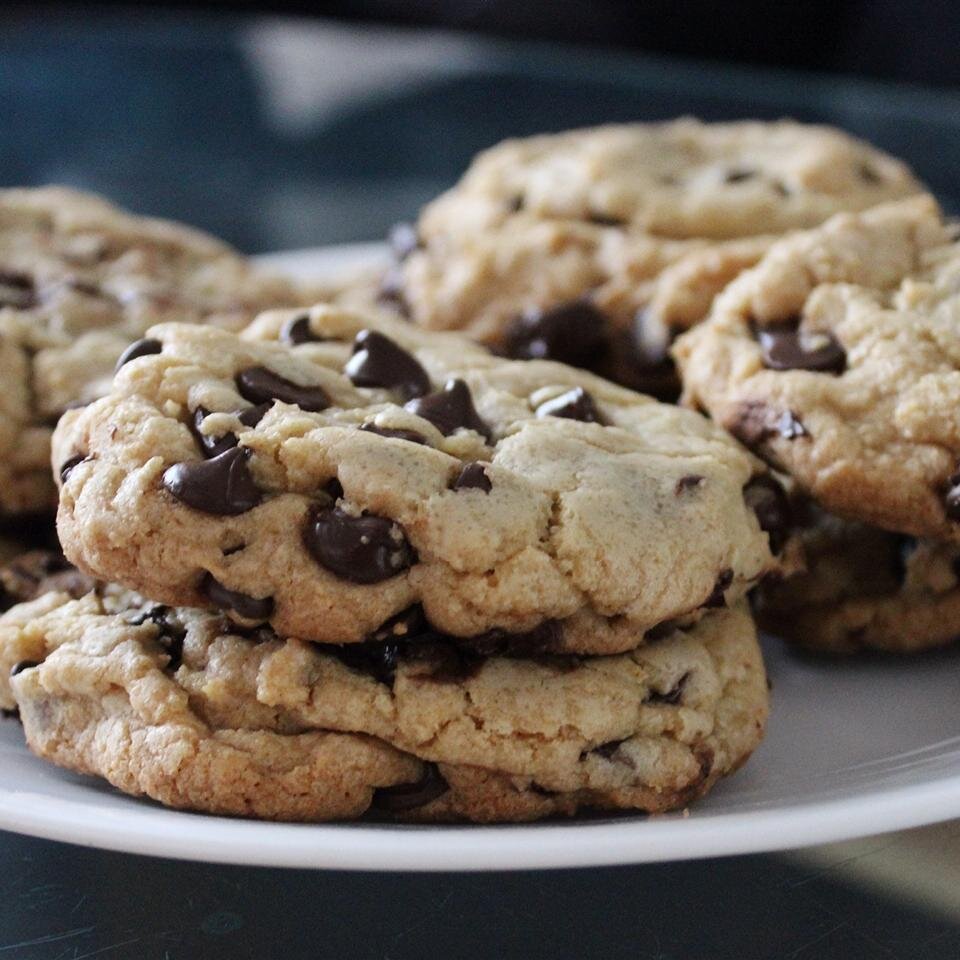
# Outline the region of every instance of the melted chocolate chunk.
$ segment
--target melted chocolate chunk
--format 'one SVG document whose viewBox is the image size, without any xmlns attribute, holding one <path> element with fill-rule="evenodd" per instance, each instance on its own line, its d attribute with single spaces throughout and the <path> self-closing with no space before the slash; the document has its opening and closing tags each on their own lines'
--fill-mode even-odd
<svg viewBox="0 0 960 960">
<path fill-rule="evenodd" d="M 586 300 L 578 300 L 545 310 L 530 309 L 511 324 L 506 333 L 504 346 L 506 355 L 518 359 L 550 359 L 590 369 L 603 359 L 609 348 L 608 320 L 602 311 Z"/>
<path fill-rule="evenodd" d="M 287 380 L 265 367 L 247 368 L 236 375 L 236 385 L 241 395 L 253 404 L 259 404 L 275 400 L 298 406 L 305 411 L 316 412 L 327 408 L 330 404 L 330 399 L 326 391 L 320 386 L 303 386 Z"/>
<path fill-rule="evenodd" d="M 726 603 L 725 592 L 731 584 L 733 580 L 733 570 L 728 567 L 719 573 L 711 593 L 701 606 L 712 609 L 726 607 Z"/>
<path fill-rule="evenodd" d="M 88 458 L 81 453 L 67 459 L 60 467 L 59 474 L 61 485 L 65 483 L 74 468 Z"/>
<path fill-rule="evenodd" d="M 776 437 L 788 440 L 794 440 L 809 435 L 804 425 L 793 411 L 779 411 L 760 401 L 747 401 L 738 407 L 733 418 L 724 423 L 726 427 L 736 438 L 763 457 L 763 448 L 767 440 Z"/>
<path fill-rule="evenodd" d="M 301 314 L 286 321 L 281 329 L 280 338 L 283 343 L 292 346 L 313 342 L 322 342 L 326 339 L 312 332 L 309 314 Z"/>
<path fill-rule="evenodd" d="M 471 637 L 453 638 L 453 642 L 482 657 L 505 656 L 509 657 L 530 658 L 541 656 L 548 656 L 561 648 L 563 637 L 563 628 L 561 622 L 550 620 L 542 623 L 527 633 L 510 633 L 497 629 Z M 557 665 L 576 666 L 576 657 L 555 658 Z"/>
<path fill-rule="evenodd" d="M 371 422 L 362 424 L 359 428 L 360 430 L 378 435 L 382 437 L 403 440 L 413 443 L 424 445 L 428 443 L 426 437 L 417 431 L 398 428 L 391 428 L 381 427 Z"/>
<path fill-rule="evenodd" d="M 163 345 L 161 341 L 151 338 L 144 338 L 133 343 L 125 349 L 118 359 L 115 366 L 115 371 L 117 371 L 127 363 L 138 358 L 150 355 L 159 354 L 162 350 Z"/>
<path fill-rule="evenodd" d="M 423 396 L 430 391 L 430 380 L 425 370 L 413 355 L 379 332 L 371 330 L 362 330 L 356 336 L 353 347 L 353 353 L 345 368 L 345 373 L 354 384 L 361 387 L 378 387 L 396 390 L 404 401 Z"/>
<path fill-rule="evenodd" d="M 161 481 L 164 488 L 178 500 L 191 508 L 210 514 L 227 516 L 241 514 L 259 505 L 262 495 L 249 470 L 248 463 L 251 452 L 246 448 L 234 447 L 209 460 L 183 462 L 170 467 L 164 473 Z"/>
<path fill-rule="evenodd" d="M 470 429 L 480 434 L 489 442 L 492 438 L 492 432 L 490 428 L 477 413 L 467 384 L 461 379 L 452 379 L 447 381 L 443 389 L 435 393 L 409 401 L 405 406 L 407 410 L 429 421 L 445 436 L 449 436 L 461 428 Z"/>
<path fill-rule="evenodd" d="M 947 489 L 944 495 L 944 503 L 946 515 L 951 521 L 960 522 L 960 470 L 949 477 L 947 483 Z"/>
<path fill-rule="evenodd" d="M 373 515 L 352 516 L 338 507 L 312 509 L 304 533 L 305 546 L 318 563 L 338 576 L 355 583 L 366 584 L 377 583 L 395 576 L 411 566 L 416 560 L 415 552 L 396 523 L 390 519 Z"/>
<path fill-rule="evenodd" d="M 675 489 L 675 494 L 680 495 L 690 490 L 700 487 L 706 481 L 703 476 L 690 474 L 682 477 L 676 482 Z"/>
<path fill-rule="evenodd" d="M 730 184 L 734 184 L 744 182 L 757 177 L 757 171 L 752 169 L 744 168 L 737 168 L 728 171 L 725 177 L 725 183 Z"/>
<path fill-rule="evenodd" d="M 424 764 L 424 771 L 420 780 L 413 783 L 380 788 L 375 791 L 371 804 L 371 810 L 387 813 L 401 813 L 420 808 L 441 796 L 449 790 L 449 786 L 440 773 L 436 764 L 428 762 Z"/>
<path fill-rule="evenodd" d="M 272 597 L 260 598 L 254 598 L 240 592 L 230 590 L 224 586 L 208 572 L 203 575 L 198 587 L 198 591 L 220 609 L 233 612 L 237 615 L 248 620 L 267 620 L 274 610 L 274 601 Z"/>
<path fill-rule="evenodd" d="M 690 674 L 686 672 L 670 690 L 665 693 L 650 692 L 644 702 L 648 704 L 660 704 L 675 705 L 681 701 L 684 688 L 689 678 Z"/>
<path fill-rule="evenodd" d="M 806 334 L 800 330 L 800 318 L 795 318 L 785 323 L 756 329 L 755 333 L 760 345 L 764 365 L 770 369 L 779 371 L 800 370 L 838 374 L 842 373 L 846 366 L 846 352 L 831 332 L 817 331 Z"/>
<path fill-rule="evenodd" d="M 450 488 L 454 491 L 469 489 L 478 489 L 485 493 L 489 493 L 492 488 L 492 484 L 485 471 L 485 464 L 477 461 L 464 464 L 464 466 Z"/>
<path fill-rule="evenodd" d="M 157 640 L 165 649 L 169 657 L 166 670 L 176 671 L 182 663 L 182 657 L 183 647 L 186 636 L 186 629 L 176 618 L 172 609 L 164 605 L 154 605 L 130 618 L 127 622 L 132 626 L 140 626 L 149 621 L 158 628 Z"/>
<path fill-rule="evenodd" d="M 543 417 L 550 416 L 592 423 L 605 424 L 604 420 L 600 414 L 592 397 L 587 391 L 579 386 L 569 391 L 541 404 L 536 410 L 537 417 Z"/>
<path fill-rule="evenodd" d="M 771 552 L 778 554 L 784 545 L 790 533 L 792 522 L 792 512 L 789 499 L 782 485 L 771 474 L 762 474 L 754 477 L 743 487 L 743 494 L 745 502 L 755 513 L 761 529 L 768 534 Z"/>
<path fill-rule="evenodd" d="M 236 447 L 239 441 L 236 434 L 231 431 L 219 436 L 203 433 L 200 428 L 202 423 L 212 412 L 199 405 L 189 421 L 188 425 L 202 452 L 208 458 L 216 458 L 231 448 Z M 244 426 L 255 427 L 273 405 L 272 401 L 253 406 L 236 412 L 237 417 Z"/>
<path fill-rule="evenodd" d="M 408 222 L 399 222 L 392 227 L 389 232 L 388 240 L 391 251 L 396 261 L 401 263 L 422 246 L 416 227 Z"/>
<path fill-rule="evenodd" d="M 5 271 L 0 271 L 0 307 L 11 307 L 17 309 L 28 309 L 36 305 L 36 297 L 34 283 L 31 277 L 25 274 Z"/>
<path fill-rule="evenodd" d="M 40 661 L 30 660 L 22 660 L 13 665 L 10 671 L 10 676 L 15 676 L 28 669 L 34 668 L 40 665 Z"/>
</svg>

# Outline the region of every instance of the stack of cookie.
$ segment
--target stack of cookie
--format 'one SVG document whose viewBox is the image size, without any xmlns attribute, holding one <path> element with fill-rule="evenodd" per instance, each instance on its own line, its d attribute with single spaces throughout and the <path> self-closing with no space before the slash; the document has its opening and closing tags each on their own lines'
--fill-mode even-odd
<svg viewBox="0 0 960 960">
<path fill-rule="evenodd" d="M 920 197 L 854 215 L 838 216 L 819 229 L 785 238 L 719 296 L 708 321 L 679 340 L 674 351 L 682 371 L 687 403 L 705 409 L 751 449 L 789 476 L 798 500 L 798 534 L 806 555 L 806 572 L 761 591 L 758 608 L 765 626 L 797 643 L 816 650 L 847 652 L 868 648 L 907 652 L 945 644 L 960 635 L 960 310 L 960 247 L 932 198 Z"/>
<path fill-rule="evenodd" d="M 768 708 L 765 674 L 744 593 L 778 565 L 768 545 L 783 542 L 783 496 L 757 460 L 699 414 L 664 405 L 567 366 L 502 360 L 460 338 L 331 307 L 265 314 L 241 336 L 207 326 L 162 324 L 128 353 L 106 397 L 61 417 L 53 443 L 61 489 L 58 527 L 67 556 L 100 583 L 78 600 L 54 589 L 9 611 L 0 627 L 4 706 L 17 702 L 29 744 L 40 755 L 175 806 L 276 818 L 317 819 L 360 815 L 371 807 L 385 815 L 422 819 L 525 820 L 587 807 L 660 811 L 685 805 L 743 762 L 761 738 Z"/>
<path fill-rule="evenodd" d="M 57 529 L 66 556 L 34 550 L 0 569 L 0 708 L 19 712 L 29 746 L 40 756 L 174 807 L 278 819 L 526 820 L 588 808 L 658 812 L 684 807 L 745 761 L 763 736 L 769 694 L 747 593 L 767 626 L 806 647 L 915 649 L 953 638 L 960 616 L 960 424 L 948 413 L 960 394 L 960 254 L 936 206 L 902 163 L 838 131 L 786 122 L 707 125 L 687 120 L 582 131 L 504 144 L 480 156 L 460 183 L 394 236 L 397 261 L 383 277 L 337 291 L 333 303 L 305 308 L 309 292 L 258 275 L 233 251 L 177 226 L 132 218 L 94 199 L 54 190 L 0 193 L 0 360 L 16 385 L 0 411 L 0 507 L 7 518 L 59 502 Z M 632 391 L 679 395 L 689 410 Z"/>
</svg>

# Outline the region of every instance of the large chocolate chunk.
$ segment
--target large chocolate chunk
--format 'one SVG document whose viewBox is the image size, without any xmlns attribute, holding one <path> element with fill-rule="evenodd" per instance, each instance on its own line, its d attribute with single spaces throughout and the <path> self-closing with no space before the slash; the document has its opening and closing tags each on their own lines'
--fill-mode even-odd
<svg viewBox="0 0 960 960">
<path fill-rule="evenodd" d="M 246 369 L 237 374 L 236 383 L 238 390 L 243 397 L 255 405 L 275 400 L 298 406 L 305 411 L 317 412 L 327 408 L 330 404 L 330 399 L 326 391 L 319 385 L 305 386 L 294 383 L 282 377 L 265 367 L 260 366 Z"/>
<path fill-rule="evenodd" d="M 825 331 L 801 331 L 799 317 L 781 324 L 757 328 L 756 333 L 765 366 L 777 371 L 803 370 L 841 374 L 846 366 L 846 353 L 834 335 Z"/>
<path fill-rule="evenodd" d="M 425 395 L 430 389 L 430 380 L 425 370 L 415 357 L 383 334 L 372 330 L 362 330 L 356 336 L 353 347 L 353 353 L 345 368 L 345 373 L 354 384 L 361 387 L 379 387 L 396 390 L 404 401 Z"/>
<path fill-rule="evenodd" d="M 545 310 L 530 309 L 525 312 L 510 325 L 505 337 L 505 354 L 518 359 L 550 359 L 580 367 L 595 367 L 608 348 L 608 322 L 605 314 L 587 300 L 577 300 Z"/>
<path fill-rule="evenodd" d="M 209 460 L 183 462 L 170 467 L 163 473 L 162 484 L 177 500 L 192 508 L 213 515 L 235 515 L 243 513 L 258 505 L 263 497 L 249 470 L 248 463 L 250 452 L 247 448 L 234 447 Z"/>
<path fill-rule="evenodd" d="M 304 533 L 305 547 L 321 565 L 343 579 L 360 584 L 373 584 L 395 576 L 416 562 L 416 555 L 400 527 L 390 519 L 373 515 L 352 516 L 339 507 L 314 508 L 310 513 Z"/>
<path fill-rule="evenodd" d="M 144 338 L 133 343 L 124 350 L 118 359 L 115 366 L 115 371 L 117 371 L 127 363 L 135 359 L 145 356 L 157 354 L 162 351 L 162 342 L 156 339 L 150 338 Z"/>
<path fill-rule="evenodd" d="M 492 438 L 492 432 L 489 426 L 477 413 L 467 384 L 462 379 L 450 379 L 445 385 L 442 390 L 424 397 L 412 400 L 404 406 L 407 410 L 433 423 L 443 435 L 448 436 L 460 428 L 471 429 L 482 435 L 489 442 Z"/>
<path fill-rule="evenodd" d="M 203 575 L 198 588 L 199 592 L 206 597 L 217 607 L 226 611 L 231 611 L 242 618 L 249 620 L 267 620 L 274 610 L 274 601 L 272 597 L 260 598 L 255 598 L 240 592 L 228 589 L 208 572 Z"/>
</svg>

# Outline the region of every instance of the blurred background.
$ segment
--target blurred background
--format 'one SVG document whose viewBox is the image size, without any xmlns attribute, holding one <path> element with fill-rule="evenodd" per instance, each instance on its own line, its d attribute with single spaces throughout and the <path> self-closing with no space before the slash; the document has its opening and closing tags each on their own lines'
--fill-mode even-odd
<svg viewBox="0 0 960 960">
<path fill-rule="evenodd" d="M 605 0 L 574 2 L 482 0 L 345 0 L 329 4 L 280 3 L 294 14 L 250 7 L 6 6 L 0 12 L 0 178 L 6 183 L 36 184 L 53 180 L 96 190 L 135 210 L 190 220 L 252 252 L 376 238 L 455 180 L 475 151 L 504 137 L 614 120 L 657 119 L 690 112 L 707 119 L 783 116 L 837 123 L 904 157 L 955 208 L 960 108 L 959 16 L 953 3 L 866 0 L 790 4 Z"/>
<path fill-rule="evenodd" d="M 57 181 L 100 192 L 135 211 L 188 220 L 253 253 L 379 238 L 457 178 L 474 152 L 508 136 L 618 120 L 655 120 L 686 113 L 709 119 L 792 117 L 838 124 L 907 159 L 953 213 L 960 212 L 960 9 L 951 0 L 817 0 L 797 3 L 631 0 L 351 0 L 216 4 L 170 6 L 6 4 L 0 10 L 0 183 L 17 186 Z M 781 856 L 596 871 L 453 878 L 318 874 L 190 865 L 94 851 L 0 833 L 0 957 L 34 960 L 320 957 L 625 957 L 658 960 L 941 960 L 960 957 L 960 825 L 949 825 Z"/>
</svg>

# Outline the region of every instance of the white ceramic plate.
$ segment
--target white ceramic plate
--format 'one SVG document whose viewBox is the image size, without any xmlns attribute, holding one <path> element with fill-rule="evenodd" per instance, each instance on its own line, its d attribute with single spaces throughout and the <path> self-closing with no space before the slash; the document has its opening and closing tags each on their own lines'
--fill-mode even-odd
<svg viewBox="0 0 960 960">
<path fill-rule="evenodd" d="M 931 823 L 960 815 L 960 649 L 912 659 L 872 659 L 833 663 L 796 658 L 771 639 L 766 644 L 774 710 L 766 740 L 749 764 L 685 816 L 637 817 L 500 827 L 436 827 L 371 825 L 290 825 L 246 821 L 175 812 L 116 793 L 102 783 L 68 774 L 33 758 L 25 748 L 19 726 L 14 721 L 0 721 L 0 828 L 76 843 L 160 856 L 255 865 L 392 870 L 455 870 L 510 869 L 634 863 L 786 849 Z M 270 257 L 272 264 L 321 280 L 350 265 L 383 257 L 382 248 L 367 245 Z"/>
</svg>

